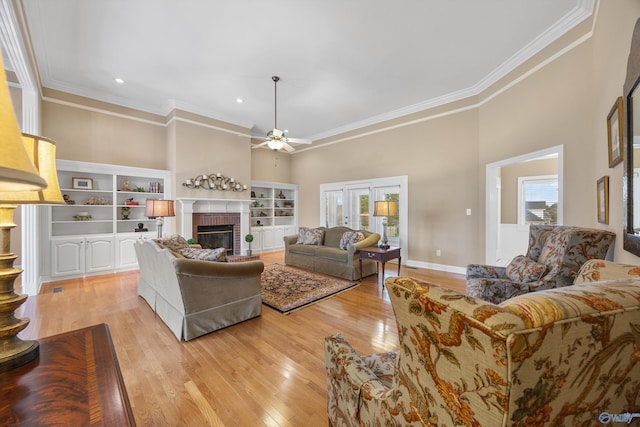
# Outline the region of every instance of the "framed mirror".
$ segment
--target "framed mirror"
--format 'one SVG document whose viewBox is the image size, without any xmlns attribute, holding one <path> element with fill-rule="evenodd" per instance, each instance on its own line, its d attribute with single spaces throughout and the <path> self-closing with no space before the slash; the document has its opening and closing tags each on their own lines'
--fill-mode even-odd
<svg viewBox="0 0 640 427">
<path fill-rule="evenodd" d="M 623 245 L 624 249 L 640 257 L 640 129 L 640 19 L 638 19 L 634 29 L 627 67 L 627 74 L 623 89 L 623 106 L 625 114 L 624 139 L 624 151 L 623 160 L 625 168 L 624 175 L 623 199 L 624 207 L 624 240 Z"/>
</svg>

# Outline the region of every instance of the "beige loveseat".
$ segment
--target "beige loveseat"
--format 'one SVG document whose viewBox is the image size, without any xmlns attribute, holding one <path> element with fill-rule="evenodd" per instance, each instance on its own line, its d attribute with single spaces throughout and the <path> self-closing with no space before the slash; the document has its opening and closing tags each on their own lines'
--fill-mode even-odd
<svg viewBox="0 0 640 427">
<path fill-rule="evenodd" d="M 208 333 L 240 322 L 261 315 L 261 274 L 264 268 L 262 261 L 235 263 L 208 261 L 184 258 L 167 248 L 161 248 L 154 240 L 145 240 L 134 243 L 140 270 L 138 293 L 143 297 L 179 340 L 187 341 Z"/>
<path fill-rule="evenodd" d="M 380 235 L 364 230 L 355 230 L 345 227 L 334 227 L 330 228 L 320 227 L 313 230 L 321 230 L 323 237 L 319 245 L 311 244 L 301 244 L 297 243 L 299 235 L 284 236 L 285 248 L 285 264 L 349 280 L 356 280 L 360 278 L 359 255 L 359 248 L 375 246 L 380 239 Z M 348 245 L 345 250 L 338 247 L 345 232 L 361 232 L 364 236 L 364 240 Z M 362 260 L 362 277 L 368 276 L 376 273 L 377 267 L 376 261 Z"/>
</svg>

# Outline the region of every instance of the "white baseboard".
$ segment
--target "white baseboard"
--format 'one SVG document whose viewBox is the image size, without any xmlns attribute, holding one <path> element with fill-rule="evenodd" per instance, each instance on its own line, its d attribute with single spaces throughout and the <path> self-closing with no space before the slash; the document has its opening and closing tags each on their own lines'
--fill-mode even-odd
<svg viewBox="0 0 640 427">
<path fill-rule="evenodd" d="M 408 267 L 412 267 L 430 269 L 441 271 L 466 275 L 466 267 L 453 266 L 431 263 L 416 261 L 408 260 L 405 265 Z"/>
</svg>

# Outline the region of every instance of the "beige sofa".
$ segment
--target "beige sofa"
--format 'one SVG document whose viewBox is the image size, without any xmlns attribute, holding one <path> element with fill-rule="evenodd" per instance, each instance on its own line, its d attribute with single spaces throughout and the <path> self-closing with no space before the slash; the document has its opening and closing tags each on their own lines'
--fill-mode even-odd
<svg viewBox="0 0 640 427">
<path fill-rule="evenodd" d="M 284 236 L 285 250 L 285 264 L 349 280 L 356 280 L 360 278 L 359 255 L 359 248 L 375 246 L 380 239 L 380 235 L 364 230 L 355 230 L 345 227 L 334 227 L 330 228 L 320 227 L 315 230 L 323 230 L 323 238 L 320 245 L 304 244 L 297 244 L 298 235 Z M 339 247 L 341 239 L 345 232 L 352 232 L 359 231 L 365 236 L 364 240 L 348 246 L 346 250 Z M 375 274 L 377 270 L 376 261 L 362 260 L 363 277 Z"/>
<path fill-rule="evenodd" d="M 196 260 L 184 258 L 167 248 L 162 248 L 153 240 L 137 241 L 134 245 L 140 269 L 138 292 L 180 341 L 187 341 L 208 333 L 260 315 L 262 306 L 260 280 L 264 266 L 262 261 L 235 263 Z"/>
</svg>

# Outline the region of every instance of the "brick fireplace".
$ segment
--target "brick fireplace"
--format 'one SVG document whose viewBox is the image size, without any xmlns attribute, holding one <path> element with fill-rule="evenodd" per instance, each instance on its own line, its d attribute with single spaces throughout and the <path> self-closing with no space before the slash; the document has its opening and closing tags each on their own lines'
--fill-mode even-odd
<svg viewBox="0 0 640 427">
<path fill-rule="evenodd" d="M 176 213 L 177 227 L 178 232 L 186 238 L 193 238 L 197 240 L 198 226 L 214 226 L 233 225 L 233 254 L 240 255 L 247 249 L 243 236 L 250 232 L 249 222 L 250 220 L 250 211 L 249 206 L 252 200 L 230 199 L 207 199 L 177 198 L 177 209 Z"/>
<path fill-rule="evenodd" d="M 241 238 L 240 221 L 241 217 L 239 213 L 224 213 L 215 212 L 211 213 L 192 213 L 192 236 L 205 247 L 210 246 L 206 243 L 210 239 L 203 233 L 215 233 L 216 237 L 221 237 L 221 239 L 211 239 L 212 243 L 214 241 L 219 242 L 213 245 L 221 245 L 218 247 L 226 247 L 231 250 L 231 254 L 241 254 Z M 224 235 L 226 231 L 231 231 L 232 236 L 231 241 L 231 248 L 225 244 L 226 240 Z"/>
</svg>

